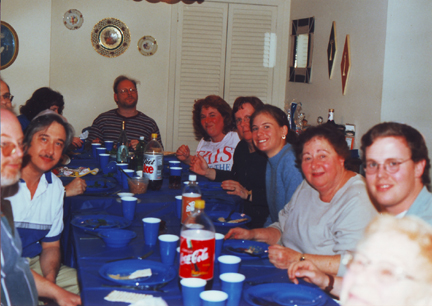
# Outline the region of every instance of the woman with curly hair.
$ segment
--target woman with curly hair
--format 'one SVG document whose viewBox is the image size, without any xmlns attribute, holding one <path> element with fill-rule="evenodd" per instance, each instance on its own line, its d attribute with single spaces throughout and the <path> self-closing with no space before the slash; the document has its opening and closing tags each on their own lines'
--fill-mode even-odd
<svg viewBox="0 0 432 306">
<path fill-rule="evenodd" d="M 232 111 L 228 103 L 218 96 L 214 95 L 210 95 L 205 98 L 196 101 L 194 105 L 193 114 L 193 123 L 196 139 L 200 141 L 197 148 L 196 153 L 204 158 L 210 168 L 228 171 L 230 171 L 233 163 L 233 156 L 235 148 L 240 140 L 237 132 L 233 132 L 233 126 L 231 113 Z M 176 155 L 179 160 L 189 165 L 195 156 L 191 155 L 188 145 L 182 145 L 177 150 Z"/>
<path fill-rule="evenodd" d="M 36 90 L 32 95 L 26 102 L 25 105 L 20 106 L 20 114 L 18 118 L 24 133 L 27 127 L 33 119 L 41 112 L 48 109 L 51 110 L 60 115 L 62 114 L 64 107 L 64 101 L 63 96 L 59 92 L 55 91 L 48 87 L 43 87 Z M 79 147 L 83 144 L 79 137 L 74 137 L 72 143 L 75 147 Z"/>
</svg>

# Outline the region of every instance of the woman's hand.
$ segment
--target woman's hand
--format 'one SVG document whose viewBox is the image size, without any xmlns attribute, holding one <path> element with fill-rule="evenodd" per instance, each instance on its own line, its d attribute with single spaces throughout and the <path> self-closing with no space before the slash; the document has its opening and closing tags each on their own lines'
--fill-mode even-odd
<svg viewBox="0 0 432 306">
<path fill-rule="evenodd" d="M 73 137 L 72 144 L 77 148 L 81 147 L 83 143 L 83 141 L 78 137 Z"/>
<path fill-rule="evenodd" d="M 225 235 L 225 239 L 241 239 L 252 240 L 254 237 L 253 232 L 250 230 L 245 229 L 241 228 L 232 228 L 234 229 L 230 229 L 228 233 Z"/>
<path fill-rule="evenodd" d="M 247 199 L 248 195 L 248 190 L 242 186 L 239 182 L 232 180 L 226 180 L 221 183 L 221 187 L 225 190 L 227 190 L 227 193 L 232 195 L 236 195 L 242 198 L 243 199 Z"/>
<path fill-rule="evenodd" d="M 74 196 L 78 195 L 83 194 L 87 186 L 85 180 L 81 178 L 75 178 L 75 179 L 71 181 L 68 185 L 65 186 L 65 189 L 66 197 Z"/>
<path fill-rule="evenodd" d="M 200 175 L 201 175 L 205 176 L 207 171 L 209 170 L 208 164 L 207 163 L 202 156 L 198 155 L 196 156 L 191 156 L 190 169 L 192 171 Z"/>
<path fill-rule="evenodd" d="M 301 253 L 298 252 L 286 247 L 284 247 L 280 245 L 272 245 L 268 247 L 269 253 L 269 258 L 270 262 L 280 269 L 287 269 L 291 263 L 298 262 L 301 256 Z"/>
<path fill-rule="evenodd" d="M 288 275 L 290 279 L 293 283 L 298 284 L 298 278 L 302 278 L 306 281 L 314 284 L 323 289 L 328 285 L 329 279 L 327 275 L 316 267 L 312 262 L 308 260 L 303 260 L 305 261 L 300 261 L 294 262 L 289 266 L 288 271 Z"/>
<path fill-rule="evenodd" d="M 179 147 L 176 152 L 176 157 L 181 161 L 187 164 L 190 164 L 190 160 L 191 158 L 190 154 L 190 150 L 188 146 L 187 145 L 183 145 Z"/>
</svg>

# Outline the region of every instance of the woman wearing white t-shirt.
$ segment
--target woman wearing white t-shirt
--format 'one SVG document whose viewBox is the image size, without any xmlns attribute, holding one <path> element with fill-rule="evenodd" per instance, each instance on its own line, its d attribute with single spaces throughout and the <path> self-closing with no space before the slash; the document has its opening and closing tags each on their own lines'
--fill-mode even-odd
<svg viewBox="0 0 432 306">
<path fill-rule="evenodd" d="M 204 158 L 210 168 L 230 171 L 233 163 L 233 157 L 235 148 L 240 140 L 238 136 L 237 132 L 232 132 L 233 128 L 231 112 L 232 110 L 228 103 L 218 96 L 214 95 L 210 95 L 203 99 L 197 100 L 194 105 L 193 114 L 193 123 L 196 139 L 200 141 L 197 148 L 196 153 Z M 190 150 L 187 145 L 183 145 L 178 148 L 176 154 L 177 158 L 190 166 L 191 160 L 194 156 L 190 154 Z"/>
</svg>

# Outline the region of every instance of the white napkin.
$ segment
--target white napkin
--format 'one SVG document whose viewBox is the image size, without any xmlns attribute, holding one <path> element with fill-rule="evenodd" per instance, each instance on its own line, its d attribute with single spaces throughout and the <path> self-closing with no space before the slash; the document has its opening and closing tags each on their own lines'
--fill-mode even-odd
<svg viewBox="0 0 432 306">
<path fill-rule="evenodd" d="M 154 297 L 151 295 L 145 294 L 141 294 L 129 292 L 114 290 L 105 297 L 104 299 L 108 301 L 116 302 L 120 302 L 133 303 L 129 306 L 168 306 L 166 302 L 160 297 Z"/>
<path fill-rule="evenodd" d="M 84 140 L 88 138 L 89 132 L 87 129 L 86 131 L 80 134 L 79 138 L 82 140 Z"/>
</svg>

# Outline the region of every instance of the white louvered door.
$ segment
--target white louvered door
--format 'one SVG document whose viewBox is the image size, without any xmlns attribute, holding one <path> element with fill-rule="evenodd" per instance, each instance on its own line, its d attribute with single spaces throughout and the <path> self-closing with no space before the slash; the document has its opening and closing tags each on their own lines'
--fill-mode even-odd
<svg viewBox="0 0 432 306">
<path fill-rule="evenodd" d="M 271 103 L 273 76 L 273 68 L 263 68 L 264 40 L 264 34 L 270 32 L 276 32 L 277 8 L 273 6 L 222 3 L 206 1 L 198 5 L 191 5 L 179 4 L 177 40 L 174 108 L 174 114 L 173 149 L 176 150 L 181 144 L 188 144 L 193 154 L 198 144 L 193 131 L 192 114 L 193 104 L 195 100 L 214 94 L 221 96 L 231 105 L 238 96 L 257 96 L 266 103 Z"/>
</svg>

